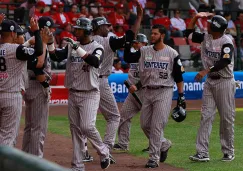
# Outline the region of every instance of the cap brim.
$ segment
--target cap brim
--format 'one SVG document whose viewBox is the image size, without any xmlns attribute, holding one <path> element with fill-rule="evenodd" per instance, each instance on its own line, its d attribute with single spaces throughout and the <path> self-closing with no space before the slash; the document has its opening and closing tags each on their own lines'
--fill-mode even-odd
<svg viewBox="0 0 243 171">
<path fill-rule="evenodd" d="M 56 28 L 61 26 L 57 24 L 55 24 L 51 27 Z"/>
<path fill-rule="evenodd" d="M 82 29 L 82 27 L 76 25 L 74 26 L 73 27 L 73 28 L 80 29 Z"/>
</svg>

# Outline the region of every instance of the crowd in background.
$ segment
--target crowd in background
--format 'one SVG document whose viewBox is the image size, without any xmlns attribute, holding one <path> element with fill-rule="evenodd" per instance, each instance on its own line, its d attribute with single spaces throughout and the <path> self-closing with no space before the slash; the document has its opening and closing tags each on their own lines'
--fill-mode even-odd
<svg viewBox="0 0 243 171">
<path fill-rule="evenodd" d="M 75 40 L 76 39 L 72 32 L 73 32 L 72 25 L 74 25 L 76 21 L 79 17 L 86 17 L 92 20 L 94 17 L 106 17 L 111 24 L 109 36 L 113 35 L 119 37 L 124 35 L 126 30 L 127 30 L 134 24 L 136 17 L 136 6 L 132 0 L 38 0 L 26 0 L 28 1 L 20 0 L 0 0 L 4 3 L 20 3 L 21 5 L 17 7 L 13 5 L 8 8 L 20 12 L 23 16 L 22 10 L 28 13 L 28 17 L 34 17 L 38 19 L 42 16 L 50 16 L 59 27 L 55 30 L 56 46 L 62 48 L 66 46 L 67 42 L 65 42 L 64 37 L 69 37 Z M 173 45 L 173 41 L 171 44 L 171 37 L 184 37 L 184 32 L 193 17 L 198 12 L 207 11 L 224 16 L 228 22 L 228 27 L 225 33 L 229 34 L 234 41 L 237 35 L 236 25 L 239 24 L 240 26 L 241 33 L 243 33 L 243 0 L 183 0 L 183 4 L 187 4 L 186 9 L 175 8 L 172 10 L 167 10 L 169 9 L 180 6 L 182 2 L 181 0 L 139 0 L 143 7 L 144 8 L 143 27 L 150 29 L 150 26 L 154 24 L 164 24 L 168 30 L 165 38 L 165 42 L 170 45 Z M 114 56 L 115 58 L 113 71 L 117 73 L 128 71 L 129 67 L 123 60 L 123 49 L 119 49 Z M 207 19 L 198 21 L 195 28 L 200 32 L 207 32 Z M 65 69 L 65 61 L 62 63 L 53 63 L 53 69 Z M 236 16 L 232 18 L 232 5 L 237 4 L 234 13 Z M 243 60 L 243 41 L 241 41 L 241 56 Z M 0 5 L 0 11 L 6 9 L 6 5 Z M 28 19 L 22 22 L 26 25 L 28 25 Z"/>
</svg>

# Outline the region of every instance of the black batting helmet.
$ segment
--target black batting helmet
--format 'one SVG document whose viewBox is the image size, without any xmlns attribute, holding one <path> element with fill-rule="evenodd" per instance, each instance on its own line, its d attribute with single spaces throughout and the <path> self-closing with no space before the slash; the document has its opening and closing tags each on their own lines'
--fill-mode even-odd
<svg viewBox="0 0 243 171">
<path fill-rule="evenodd" d="M 181 107 L 182 106 L 178 106 L 174 108 L 172 112 L 171 116 L 173 119 L 174 120 L 177 122 L 182 122 L 186 117 L 186 110 Z"/>
<path fill-rule="evenodd" d="M 138 33 L 135 40 L 132 41 L 134 42 L 147 43 L 148 43 L 148 40 L 146 35 L 139 33 Z"/>
<path fill-rule="evenodd" d="M 79 18 L 76 20 L 76 25 L 74 26 L 73 27 L 77 29 L 80 29 L 85 30 L 85 34 L 88 35 L 90 35 L 92 31 L 92 27 L 91 20 L 87 18 L 83 17 Z"/>
<path fill-rule="evenodd" d="M 228 23 L 226 19 L 223 17 L 219 15 L 216 15 L 210 20 L 207 21 L 210 23 L 210 27 L 211 31 L 216 32 L 224 32 L 227 27 L 228 27 Z"/>
<path fill-rule="evenodd" d="M 112 24 L 110 23 L 109 23 L 105 17 L 97 17 L 92 20 L 92 24 L 93 30 L 97 30 L 99 26 L 104 25 L 108 25 L 109 26 Z"/>
</svg>

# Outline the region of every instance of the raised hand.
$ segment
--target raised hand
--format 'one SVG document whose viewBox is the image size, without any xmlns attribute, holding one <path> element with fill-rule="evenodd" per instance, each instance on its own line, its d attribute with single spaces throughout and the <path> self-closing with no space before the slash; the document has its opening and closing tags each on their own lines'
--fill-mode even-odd
<svg viewBox="0 0 243 171">
<path fill-rule="evenodd" d="M 134 0 L 135 4 L 136 2 L 137 8 L 137 16 L 142 17 L 143 15 L 143 10 L 142 6 L 139 2 L 138 0 Z"/>
<path fill-rule="evenodd" d="M 3 14 L 0 14 L 0 25 L 2 22 L 5 18 L 5 14 L 1 13 Z"/>
<path fill-rule="evenodd" d="M 68 41 L 66 42 L 70 44 L 72 48 L 76 50 L 78 47 L 77 42 L 72 39 L 68 37 L 66 37 L 62 38 L 66 41 Z"/>
<path fill-rule="evenodd" d="M 45 28 L 41 30 L 41 36 L 42 40 L 46 45 L 49 41 L 50 37 L 50 31 L 48 27 L 43 27 Z"/>
<path fill-rule="evenodd" d="M 32 17 L 30 20 L 30 26 L 29 26 L 31 31 L 34 32 L 38 30 L 39 30 L 39 26 L 37 20 L 36 19 Z"/>
<path fill-rule="evenodd" d="M 210 17 L 214 15 L 213 13 L 205 12 L 199 12 L 201 13 L 197 13 L 196 16 L 198 18 L 206 18 Z"/>
</svg>

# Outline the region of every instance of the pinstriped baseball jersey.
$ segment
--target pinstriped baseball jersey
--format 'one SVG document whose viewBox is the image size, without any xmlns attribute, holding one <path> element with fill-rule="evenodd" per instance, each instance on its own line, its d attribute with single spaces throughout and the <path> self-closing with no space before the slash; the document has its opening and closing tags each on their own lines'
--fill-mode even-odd
<svg viewBox="0 0 243 171">
<path fill-rule="evenodd" d="M 22 71 L 21 87 L 21 89 L 25 91 L 28 87 L 29 82 L 28 77 L 27 67 L 27 63 L 26 63 Z"/>
<path fill-rule="evenodd" d="M 114 53 L 110 46 L 110 42 L 109 44 L 110 37 L 102 37 L 98 35 L 94 35 L 93 37 L 92 35 L 92 39 L 96 41 L 104 47 L 104 56 L 103 60 L 101 64 L 100 75 L 105 75 L 109 76 L 111 74 L 112 70 L 113 61 Z"/>
<path fill-rule="evenodd" d="M 66 67 L 65 84 L 64 84 L 66 88 L 70 89 L 79 90 L 86 90 L 99 89 L 99 82 L 98 78 L 99 74 L 99 68 L 92 67 L 85 62 L 76 52 L 75 50 L 69 50 Z M 95 49 L 99 48 L 103 49 L 103 46 L 99 44 L 95 41 L 92 41 L 91 43 L 84 45 L 80 45 L 80 47 L 84 49 L 87 53 L 92 54 Z M 70 45 L 68 45 L 68 49 L 72 49 Z"/>
<path fill-rule="evenodd" d="M 130 83 L 131 84 L 135 84 L 140 80 L 139 75 L 139 63 L 130 63 L 130 68 L 128 74 L 128 80 Z"/>
<path fill-rule="evenodd" d="M 222 46 L 225 44 L 233 44 L 232 40 L 226 35 L 223 35 L 221 38 L 217 39 L 214 40 L 211 34 L 205 34 L 204 39 L 204 40 L 202 43 L 202 47 L 201 51 L 202 53 L 202 57 L 201 57 L 203 65 L 205 69 L 208 69 L 215 64 L 215 62 L 219 61 L 221 58 L 221 54 Z M 230 64 L 223 69 L 222 69 L 217 72 L 221 77 L 226 78 L 232 78 L 233 76 L 234 58 L 232 55 L 232 59 Z"/>
<path fill-rule="evenodd" d="M 38 82 L 40 81 L 34 80 L 29 80 L 29 87 L 27 91 L 28 91 L 27 96 L 27 98 L 31 98 L 31 99 L 37 96 L 38 96 L 38 94 L 43 92 L 43 86 Z M 51 78 L 51 64 L 49 54 L 48 52 L 45 58 L 44 64 L 44 68 L 43 71 L 44 71 L 46 76 Z M 33 71 L 32 70 L 28 70 L 28 74 L 29 78 L 34 77 L 36 77 Z"/>
<path fill-rule="evenodd" d="M 153 45 L 149 46 L 144 46 L 140 49 L 141 53 L 141 56 L 139 62 L 140 76 L 141 82 L 144 87 L 149 86 L 167 86 L 172 87 L 174 84 L 174 79 L 172 75 L 174 60 L 178 55 L 177 51 L 166 45 L 162 50 L 158 51 L 156 51 L 153 47 Z"/>
<path fill-rule="evenodd" d="M 0 45 L 0 92 L 16 92 L 21 91 L 21 87 L 22 71 L 26 65 L 26 61 L 22 61 L 17 59 L 16 56 L 16 50 L 19 45 L 17 44 L 12 44 L 6 43 Z"/>
</svg>

